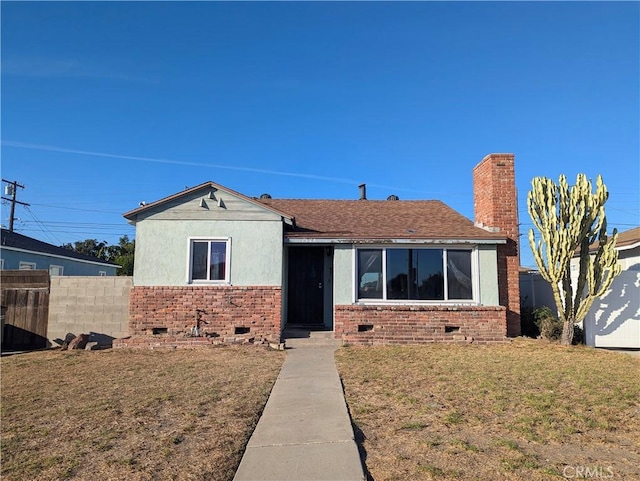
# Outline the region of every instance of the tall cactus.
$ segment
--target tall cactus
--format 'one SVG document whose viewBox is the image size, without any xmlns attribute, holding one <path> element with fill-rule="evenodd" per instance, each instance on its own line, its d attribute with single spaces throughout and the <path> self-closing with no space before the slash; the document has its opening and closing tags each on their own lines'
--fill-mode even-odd
<svg viewBox="0 0 640 481">
<path fill-rule="evenodd" d="M 617 240 L 617 229 L 609 237 L 606 232 L 607 226 L 604 205 L 608 198 L 608 192 L 600 175 L 597 179 L 596 191 L 592 194 L 592 184 L 584 174 L 578 174 L 575 185 L 570 188 L 564 175 L 560 176 L 558 186 L 547 177 L 537 177 L 532 180 L 532 189 L 528 194 L 527 200 L 529 214 L 541 237 L 537 244 L 533 228 L 529 230 L 529 241 L 536 263 L 543 278 L 551 284 L 560 319 L 563 323 L 562 344 L 569 345 L 573 341 L 574 324 L 583 320 L 595 300 L 606 292 L 621 270 L 615 245 Z M 579 254 L 579 270 L 576 286 L 572 281 L 570 261 L 575 254 Z M 589 247 L 598 241 L 596 254 L 589 255 Z"/>
</svg>

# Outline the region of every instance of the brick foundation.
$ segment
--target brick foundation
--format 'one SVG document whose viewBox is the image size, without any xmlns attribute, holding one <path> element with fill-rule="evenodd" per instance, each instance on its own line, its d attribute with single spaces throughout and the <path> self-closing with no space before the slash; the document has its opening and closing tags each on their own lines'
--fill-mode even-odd
<svg viewBox="0 0 640 481">
<path fill-rule="evenodd" d="M 464 306 L 384 306 L 340 305 L 335 307 L 335 337 L 340 338 L 345 342 L 356 344 L 414 344 L 436 342 L 460 342 L 489 343 L 506 341 L 507 327 L 506 310 L 503 306 L 489 307 Z"/>
<path fill-rule="evenodd" d="M 256 343 L 279 342 L 281 331 L 281 287 L 194 286 L 167 287 L 163 286 L 139 286 L 132 288 L 129 306 L 129 331 L 130 337 L 114 341 L 114 347 L 195 347 L 225 342 L 242 343 Z M 201 309 L 200 337 L 192 337 L 191 332 L 196 323 L 196 309 Z"/>
</svg>

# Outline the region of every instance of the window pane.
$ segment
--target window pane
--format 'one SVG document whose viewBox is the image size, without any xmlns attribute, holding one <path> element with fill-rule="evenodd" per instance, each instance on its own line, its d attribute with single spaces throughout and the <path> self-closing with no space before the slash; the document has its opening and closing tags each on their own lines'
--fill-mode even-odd
<svg viewBox="0 0 640 481">
<path fill-rule="evenodd" d="M 381 299 L 383 292 L 382 269 L 382 250 L 358 249 L 358 298 L 370 298 Z"/>
<path fill-rule="evenodd" d="M 192 279 L 197 280 L 207 280 L 207 256 L 208 242 L 193 242 L 192 253 Z"/>
<path fill-rule="evenodd" d="M 50 275 L 53 276 L 61 276 L 63 272 L 63 266 L 50 265 L 49 270 Z"/>
<path fill-rule="evenodd" d="M 225 280 L 226 264 L 226 242 L 211 242 L 210 257 L 210 280 Z"/>
<path fill-rule="evenodd" d="M 448 299 L 473 299 L 471 271 L 471 251 L 463 250 L 447 250 L 447 265 Z"/>
<path fill-rule="evenodd" d="M 423 300 L 444 300 L 444 294 L 443 256 L 443 249 L 422 249 L 415 250 L 417 269 L 416 279 L 417 289 L 417 298 Z"/>
<path fill-rule="evenodd" d="M 413 258 L 412 251 L 408 249 L 387 249 L 387 299 L 410 299 L 410 291 L 414 291 L 413 286 L 413 276 L 410 274 L 414 272 L 412 259 Z"/>
</svg>

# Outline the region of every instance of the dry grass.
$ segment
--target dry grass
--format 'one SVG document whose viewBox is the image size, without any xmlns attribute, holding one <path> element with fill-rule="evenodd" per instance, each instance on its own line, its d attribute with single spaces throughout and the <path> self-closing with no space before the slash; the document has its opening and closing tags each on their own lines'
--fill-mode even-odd
<svg viewBox="0 0 640 481">
<path fill-rule="evenodd" d="M 338 352 L 337 359 L 352 417 L 357 427 L 356 433 L 366 454 L 366 466 L 374 480 L 542 480 L 580 477 L 578 469 L 607 478 L 630 480 L 640 478 L 640 359 L 624 354 L 599 351 L 582 347 L 565 348 L 541 341 L 519 339 L 512 343 L 494 346 L 452 345 L 435 345 L 408 347 L 347 347 Z"/>
<path fill-rule="evenodd" d="M 49 352 L 39 352 L 2 358 L 2 478 L 8 480 L 56 480 L 60 479 L 123 480 L 232 480 L 247 441 L 258 419 L 284 358 L 284 353 L 255 348 L 225 347 L 209 349 L 166 351 L 138 350 Z"/>
</svg>

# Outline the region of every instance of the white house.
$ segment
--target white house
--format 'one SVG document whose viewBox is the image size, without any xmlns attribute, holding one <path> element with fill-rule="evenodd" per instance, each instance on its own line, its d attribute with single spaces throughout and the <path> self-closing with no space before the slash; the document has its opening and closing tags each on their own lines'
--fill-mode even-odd
<svg viewBox="0 0 640 481">
<path fill-rule="evenodd" d="M 616 249 L 619 254 L 619 262 L 622 268 L 620 275 L 614 279 L 612 286 L 601 298 L 596 300 L 587 315 L 583 323 L 586 344 L 590 346 L 608 348 L 631 348 L 640 349 L 640 227 L 619 233 Z M 579 258 L 575 257 L 572 261 L 572 271 L 577 275 Z"/>
</svg>

